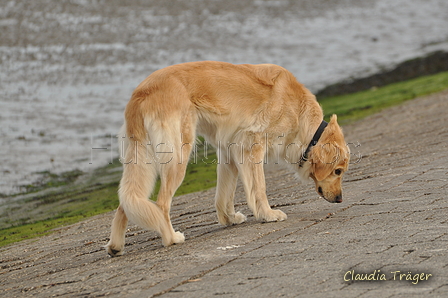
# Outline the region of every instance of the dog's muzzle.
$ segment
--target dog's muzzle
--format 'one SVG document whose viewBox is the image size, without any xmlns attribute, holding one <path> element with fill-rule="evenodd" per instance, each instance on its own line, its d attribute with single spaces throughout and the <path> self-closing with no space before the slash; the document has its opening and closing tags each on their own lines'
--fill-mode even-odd
<svg viewBox="0 0 448 298">
<path fill-rule="evenodd" d="M 342 194 L 336 195 L 333 200 L 326 199 L 328 198 L 326 197 L 325 196 L 321 187 L 318 187 L 318 190 L 317 190 L 319 194 L 320 195 L 326 200 L 329 202 L 334 203 L 341 203 L 342 201 Z"/>
</svg>

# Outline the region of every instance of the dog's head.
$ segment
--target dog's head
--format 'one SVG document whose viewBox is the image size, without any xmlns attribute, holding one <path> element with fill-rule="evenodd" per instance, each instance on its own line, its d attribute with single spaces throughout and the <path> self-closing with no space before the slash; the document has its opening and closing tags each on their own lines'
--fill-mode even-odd
<svg viewBox="0 0 448 298">
<path fill-rule="evenodd" d="M 337 116 L 333 115 L 328 125 L 325 129 L 316 145 L 311 150 L 309 156 L 309 161 L 311 162 L 310 177 L 314 180 L 317 193 L 328 201 L 334 203 L 338 203 L 342 202 L 342 180 L 343 174 L 347 171 L 350 157 L 349 149 L 345 142 L 343 134 L 341 129 L 337 122 Z"/>
</svg>

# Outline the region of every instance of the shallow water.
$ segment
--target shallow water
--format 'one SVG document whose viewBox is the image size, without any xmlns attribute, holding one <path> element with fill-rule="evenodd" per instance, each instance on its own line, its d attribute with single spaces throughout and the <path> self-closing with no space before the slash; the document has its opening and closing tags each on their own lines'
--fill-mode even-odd
<svg viewBox="0 0 448 298">
<path fill-rule="evenodd" d="M 35 172 L 47 171 L 60 172 L 76 169 L 87 171 L 108 163 L 117 152 L 115 135 L 121 125 L 123 110 L 134 88 L 154 70 L 176 63 L 199 60 L 217 60 L 235 63 L 274 63 L 285 67 L 294 73 L 299 80 L 314 91 L 341 80 L 364 76 L 390 68 L 399 62 L 437 50 L 448 50 L 448 0 L 369 0 L 233 1 L 132 1 L 131 5 L 124 1 L 36 1 L 0 1 L 0 143 L 1 167 L 0 193 L 13 193 L 21 190 L 19 186 L 31 183 L 41 176 Z"/>
</svg>

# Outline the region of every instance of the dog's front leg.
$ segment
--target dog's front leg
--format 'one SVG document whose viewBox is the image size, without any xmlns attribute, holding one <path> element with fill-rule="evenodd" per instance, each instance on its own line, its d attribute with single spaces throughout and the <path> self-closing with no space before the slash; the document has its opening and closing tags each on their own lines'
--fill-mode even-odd
<svg viewBox="0 0 448 298">
<path fill-rule="evenodd" d="M 264 149 L 260 145 L 256 144 L 259 146 L 253 146 L 248 150 L 245 151 L 245 157 L 242 163 L 237 163 L 238 168 L 245 191 L 248 204 L 257 219 L 260 219 L 267 222 L 276 221 L 282 221 L 287 219 L 287 215 L 280 210 L 273 210 L 270 206 L 266 194 L 266 186 L 263 165 Z M 256 147 L 260 147 L 262 148 L 254 148 Z"/>
<path fill-rule="evenodd" d="M 225 162 L 218 164 L 217 173 L 217 185 L 215 199 L 215 205 L 217 213 L 219 223 L 223 225 L 229 225 L 240 224 L 246 220 L 246 216 L 239 212 L 235 213 L 234 204 L 234 195 L 236 187 L 238 175 L 238 170 L 233 160 L 231 159 L 227 160 L 227 155 L 225 155 Z"/>
</svg>

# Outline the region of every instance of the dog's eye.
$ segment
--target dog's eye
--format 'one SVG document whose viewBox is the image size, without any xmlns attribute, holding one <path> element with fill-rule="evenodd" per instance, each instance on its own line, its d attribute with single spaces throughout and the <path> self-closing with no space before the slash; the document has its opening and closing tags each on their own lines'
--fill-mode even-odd
<svg viewBox="0 0 448 298">
<path fill-rule="evenodd" d="M 339 175 L 338 176 L 342 174 L 342 170 L 340 169 L 336 169 L 335 171 L 335 175 Z"/>
</svg>

